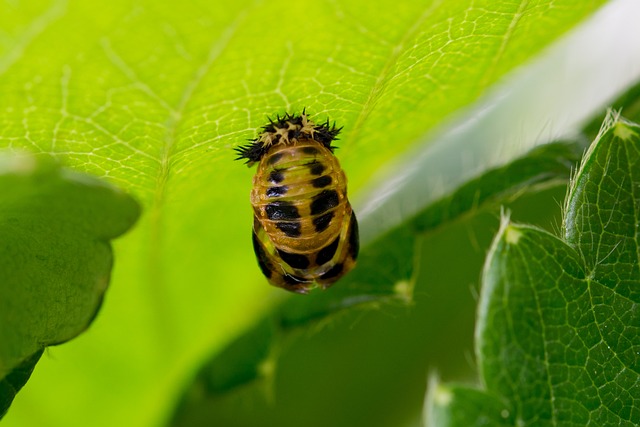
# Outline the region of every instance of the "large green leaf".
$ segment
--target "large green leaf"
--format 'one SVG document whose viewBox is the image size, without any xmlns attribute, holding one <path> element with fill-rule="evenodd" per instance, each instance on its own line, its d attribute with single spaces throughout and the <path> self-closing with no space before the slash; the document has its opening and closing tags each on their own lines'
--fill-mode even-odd
<svg viewBox="0 0 640 427">
<path fill-rule="evenodd" d="M 458 393 L 446 402 L 431 401 L 435 414 L 452 412 L 454 408 L 463 408 L 484 399 L 488 402 L 498 397 L 505 407 L 501 412 L 516 425 L 618 425 L 631 426 L 640 424 L 639 317 L 636 308 L 639 301 L 640 277 L 639 241 L 640 203 L 638 167 L 640 163 L 640 127 L 610 114 L 602 131 L 587 153 L 570 187 L 565 209 L 564 240 L 533 227 L 513 224 L 505 220 L 488 256 L 484 274 L 477 329 L 477 356 L 486 395 L 479 391 Z M 442 425 L 470 425 L 451 418 L 433 418 Z M 491 411 L 477 416 L 497 416 L 497 411 Z"/>
<path fill-rule="evenodd" d="M 110 240 L 125 232 L 138 218 L 139 206 L 133 199 L 109 185 L 89 176 L 61 169 L 49 159 L 37 159 L 31 156 L 0 153 L 0 234 L 2 238 L 0 249 L 0 270 L 2 277 L 0 284 L 0 417 L 4 414 L 15 394 L 25 383 L 46 346 L 62 343 L 76 336 L 86 328 L 96 315 L 108 285 L 112 266 L 112 253 Z"/>
<path fill-rule="evenodd" d="M 95 326 L 84 340 L 54 351 L 55 361 L 46 359 L 41 372 L 7 418 L 6 423 L 50 425 L 145 425 L 162 419 L 184 378 L 205 355 L 228 341 L 284 296 L 268 287 L 255 266 L 249 236 L 252 215 L 247 201 L 252 172 L 233 163 L 230 148 L 255 135 L 267 115 L 306 108 L 322 120 L 328 116 L 344 128 L 339 156 L 349 176 L 351 193 L 357 195 L 372 172 L 400 153 L 453 112 L 473 101 L 506 73 L 526 61 L 598 7 L 602 2 L 547 1 L 501 4 L 465 1 L 410 3 L 314 2 L 265 1 L 165 3 L 116 1 L 104 4 L 60 0 L 50 2 L 4 3 L 0 12 L 0 112 L 0 145 L 56 154 L 75 168 L 102 176 L 134 193 L 144 204 L 146 213 L 136 231 L 117 245 L 118 261 L 112 291 Z M 371 241 L 386 230 L 371 222 L 362 231 Z M 68 411 L 61 400 L 74 402 L 74 411 Z M 50 386 L 56 384 L 57 396 L 51 396 Z"/>
</svg>

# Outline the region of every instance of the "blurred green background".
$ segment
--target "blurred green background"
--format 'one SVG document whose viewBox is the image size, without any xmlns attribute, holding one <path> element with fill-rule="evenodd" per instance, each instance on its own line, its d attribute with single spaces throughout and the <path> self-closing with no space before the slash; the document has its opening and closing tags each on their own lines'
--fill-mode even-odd
<svg viewBox="0 0 640 427">
<path fill-rule="evenodd" d="M 177 425 L 217 425 L 234 427 L 263 425 L 296 426 L 304 420 L 305 426 L 421 426 L 420 415 L 429 374 L 437 373 L 448 380 L 475 384 L 473 333 L 480 274 L 486 251 L 499 225 L 499 214 L 494 210 L 463 220 L 420 238 L 418 260 L 421 269 L 416 279 L 414 301 L 409 305 L 384 305 L 375 310 L 352 310 L 324 326 L 300 333 L 282 354 L 273 384 L 254 384 L 211 399 L 211 406 L 201 405 L 191 409 Z M 513 220 L 535 223 L 555 233 L 561 220 L 559 207 L 565 195 L 565 187 L 556 187 L 533 194 L 529 194 L 508 205 Z"/>
</svg>

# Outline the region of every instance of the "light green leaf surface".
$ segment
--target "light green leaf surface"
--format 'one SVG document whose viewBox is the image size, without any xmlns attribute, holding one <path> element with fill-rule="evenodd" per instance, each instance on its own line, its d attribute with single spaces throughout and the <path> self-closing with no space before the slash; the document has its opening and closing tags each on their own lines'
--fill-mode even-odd
<svg viewBox="0 0 640 427">
<path fill-rule="evenodd" d="M 105 4 L 59 0 L 23 3 L 5 2 L 0 7 L 0 146 L 22 148 L 61 156 L 69 166 L 101 176 L 136 194 L 147 212 L 136 231 L 118 243 L 114 284 L 96 325 L 82 341 L 56 350 L 7 418 L 7 425 L 146 425 L 159 422 L 170 409 L 181 384 L 205 355 L 225 344 L 284 296 L 279 290 L 269 289 L 254 262 L 250 240 L 251 211 L 247 200 L 253 171 L 233 162 L 231 148 L 255 136 L 255 130 L 265 122 L 265 115 L 305 108 L 323 121 L 327 116 L 344 127 L 338 155 L 349 177 L 351 194 L 357 194 L 372 172 L 403 151 L 451 113 L 477 99 L 492 83 L 530 58 L 604 2 L 546 1 L 502 3 L 461 1 L 389 2 L 363 5 L 359 2 L 305 2 L 265 1 L 160 3 L 116 1 Z M 312 313 L 294 305 L 287 313 L 293 323 Z M 345 305 L 338 292 L 331 304 Z M 370 237 L 386 230 L 365 230 Z M 59 401 L 49 390 L 55 383 Z M 74 411 L 67 410 L 68 401 L 74 402 Z M 332 299 L 329 294 L 309 298 Z"/>
<path fill-rule="evenodd" d="M 638 247 L 640 202 L 638 168 L 640 157 L 640 139 L 637 125 L 625 123 L 610 116 L 600 137 L 593 143 L 571 185 L 565 210 L 564 226 L 566 242 L 536 228 L 511 224 L 506 220 L 487 258 L 477 324 L 477 353 L 481 376 L 487 390 L 509 403 L 509 410 L 517 425 L 631 426 L 640 424 L 640 358 L 639 317 L 636 309 L 640 286 Z"/>
<path fill-rule="evenodd" d="M 113 259 L 110 241 L 130 228 L 139 216 L 139 206 L 135 201 L 115 188 L 87 175 L 71 172 L 56 165 L 49 159 L 37 159 L 31 156 L 0 153 L 0 234 L 2 238 L 0 249 L 0 270 L 2 277 L 0 284 L 0 417 L 6 411 L 17 390 L 22 387 L 46 346 L 63 343 L 86 329 L 97 313 L 109 283 Z"/>
</svg>

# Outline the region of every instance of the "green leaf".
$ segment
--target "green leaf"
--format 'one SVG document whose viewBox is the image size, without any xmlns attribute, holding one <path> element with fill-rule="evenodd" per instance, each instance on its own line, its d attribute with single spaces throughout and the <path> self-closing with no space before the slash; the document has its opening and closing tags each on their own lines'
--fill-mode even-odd
<svg viewBox="0 0 640 427">
<path fill-rule="evenodd" d="M 241 1 L 232 3 L 191 1 L 179 3 L 113 1 L 107 5 L 68 0 L 3 3 L 0 12 L 0 147 L 19 147 L 60 156 L 73 168 L 103 176 L 136 195 L 147 211 L 136 231 L 117 244 L 119 260 L 114 271 L 114 285 L 94 332 L 81 342 L 51 351 L 53 358 L 45 358 L 23 406 L 14 407 L 8 423 L 50 425 L 143 425 L 160 423 L 179 388 L 206 354 L 216 351 L 262 317 L 284 297 L 278 290 L 269 289 L 255 264 L 250 241 L 251 211 L 247 200 L 253 172 L 233 162 L 231 148 L 252 137 L 268 115 L 306 108 L 321 121 L 328 117 L 344 127 L 339 157 L 349 177 L 350 193 L 355 201 L 373 172 L 409 148 L 451 114 L 473 102 L 510 71 L 523 64 L 595 10 L 605 1 L 547 1 L 497 5 L 488 1 L 409 2 L 401 6 L 389 0 L 371 6 L 360 1 L 332 2 Z M 384 278 L 385 289 L 368 294 L 378 299 L 411 276 L 406 260 L 400 259 L 402 274 Z M 291 306 L 282 312 L 289 325 L 300 325 L 320 311 Z M 391 230 L 372 221 L 361 230 L 372 242 Z M 358 302 L 319 294 L 329 308 Z M 475 178 L 497 165 L 486 164 L 475 170 Z M 43 421 L 32 409 L 34 404 L 49 416 Z M 67 399 L 74 401 L 77 411 L 66 411 Z M 52 397 L 49 384 L 57 384 L 59 393 Z"/>
<path fill-rule="evenodd" d="M 453 384 L 442 384 L 432 379 L 429 384 L 427 400 L 425 407 L 425 425 L 430 427 L 439 426 L 464 427 L 499 426 L 511 426 L 515 425 L 505 404 L 498 398 L 480 390 Z"/>
<path fill-rule="evenodd" d="M 2 418 L 6 413 L 16 395 L 29 379 L 34 369 L 44 350 L 40 350 L 24 360 L 18 365 L 13 368 L 10 373 L 9 373 L 0 380 L 0 418 Z"/>
<path fill-rule="evenodd" d="M 17 391 L 24 385 L 45 347 L 67 341 L 85 330 L 96 315 L 109 282 L 112 263 L 110 240 L 120 235 L 130 228 L 139 216 L 139 205 L 124 193 L 90 176 L 61 169 L 48 159 L 37 159 L 32 156 L 0 154 L 0 233 L 3 243 L 0 249 L 0 268 L 3 278 L 0 287 L 0 415 L 5 412 Z"/>
<path fill-rule="evenodd" d="M 621 120 L 612 112 L 605 121 L 601 133 L 586 155 L 571 187 L 565 210 L 564 234 L 567 242 L 578 250 L 585 261 L 589 276 L 631 300 L 637 300 L 640 296 L 638 281 L 640 277 L 640 268 L 637 255 L 640 248 L 638 224 L 640 220 L 640 189 L 637 185 L 640 181 L 640 151 L 638 147 L 640 127 L 636 124 Z"/>
<path fill-rule="evenodd" d="M 274 348 L 272 338 L 275 327 L 268 319 L 244 335 L 215 356 L 215 361 L 204 368 L 199 374 L 192 391 L 197 391 L 198 395 L 190 398 L 202 398 L 202 396 L 222 394 L 233 388 L 260 377 L 269 377 L 272 373 Z M 228 368 L 233 365 L 233 369 Z"/>
<path fill-rule="evenodd" d="M 507 401 L 517 425 L 637 425 L 640 421 L 640 364 L 637 356 L 640 350 L 638 305 L 640 284 L 638 250 L 640 201 L 638 167 L 640 144 L 637 126 L 611 116 L 598 138 L 587 153 L 569 191 L 564 222 L 566 241 L 533 227 L 504 223 L 487 258 L 477 322 L 477 356 L 482 378 L 487 390 Z"/>
</svg>

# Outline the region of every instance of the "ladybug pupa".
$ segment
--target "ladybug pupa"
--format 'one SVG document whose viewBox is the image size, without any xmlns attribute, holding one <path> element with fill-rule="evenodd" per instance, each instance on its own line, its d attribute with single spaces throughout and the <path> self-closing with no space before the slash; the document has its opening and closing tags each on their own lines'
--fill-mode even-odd
<svg viewBox="0 0 640 427">
<path fill-rule="evenodd" d="M 245 159 L 249 167 L 258 162 L 250 198 L 253 209 L 253 247 L 260 269 L 272 285 L 294 292 L 305 294 L 315 287 L 328 288 L 354 267 L 358 255 L 359 243 L 357 219 L 347 198 L 347 178 L 333 152 L 336 147 L 332 145 L 341 129 L 327 122 L 317 125 L 312 122 L 304 111 L 300 114 L 285 114 L 264 126 L 260 135 L 250 143 L 235 149 L 239 156 L 236 160 Z"/>
</svg>

